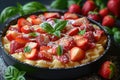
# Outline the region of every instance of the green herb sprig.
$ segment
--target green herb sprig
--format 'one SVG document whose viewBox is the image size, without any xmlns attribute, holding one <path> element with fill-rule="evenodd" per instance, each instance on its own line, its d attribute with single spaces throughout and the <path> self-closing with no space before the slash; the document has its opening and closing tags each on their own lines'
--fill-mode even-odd
<svg viewBox="0 0 120 80">
<path fill-rule="evenodd" d="M 22 16 L 28 14 L 41 10 L 42 11 L 47 11 L 47 8 L 39 2 L 32 1 L 34 2 L 30 2 L 22 6 L 20 3 L 17 3 L 17 4 L 16 8 L 15 6 L 11 6 L 7 7 L 1 12 L 0 17 L 0 23 L 4 23 L 6 21 L 8 21 L 6 20 L 14 16 L 18 15 Z"/>
<path fill-rule="evenodd" d="M 57 50 L 57 55 L 60 56 L 63 54 L 63 49 L 61 45 L 58 45 Z"/>
<path fill-rule="evenodd" d="M 46 31 L 47 32 L 56 36 L 60 37 L 61 36 L 61 32 L 60 31 L 64 29 L 67 23 L 67 21 L 60 21 L 56 23 L 54 27 L 54 28 L 48 23 L 47 22 L 40 24 L 40 27 Z"/>
<path fill-rule="evenodd" d="M 4 76 L 5 80 L 26 80 L 24 77 L 24 76 L 26 72 L 24 71 L 20 71 L 16 68 L 13 66 L 8 66 L 6 70 L 5 69 L 5 73 Z"/>
</svg>

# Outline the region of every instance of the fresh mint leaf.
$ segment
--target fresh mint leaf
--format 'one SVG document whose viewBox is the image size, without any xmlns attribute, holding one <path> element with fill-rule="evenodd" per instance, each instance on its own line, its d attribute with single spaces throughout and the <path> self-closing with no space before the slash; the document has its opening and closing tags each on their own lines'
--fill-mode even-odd
<svg viewBox="0 0 120 80">
<path fill-rule="evenodd" d="M 54 32 L 54 28 L 48 23 L 47 22 L 40 24 L 40 27 L 45 30 L 45 31 L 49 33 L 53 33 Z"/>
<path fill-rule="evenodd" d="M 77 34 L 81 35 L 85 34 L 86 30 L 85 29 L 78 32 L 80 33 Z"/>
<path fill-rule="evenodd" d="M 16 15 L 18 12 L 17 8 L 12 6 L 8 7 L 7 7 L 1 12 L 0 17 L 0 21 L 1 23 L 5 22 L 8 18 L 12 18 L 11 17 Z"/>
<path fill-rule="evenodd" d="M 28 46 L 27 46 L 24 48 L 24 52 L 31 52 L 31 48 Z"/>
<path fill-rule="evenodd" d="M 25 78 L 23 77 L 25 74 L 25 72 L 24 71 L 20 71 L 16 68 L 13 66 L 8 66 L 6 70 L 5 69 L 5 73 L 4 76 L 5 80 L 25 80 Z"/>
<path fill-rule="evenodd" d="M 39 2 L 30 2 L 26 4 L 23 6 L 24 15 L 25 14 L 29 14 L 40 10 L 43 11 L 47 11 L 47 8 Z"/>
<path fill-rule="evenodd" d="M 62 9 L 67 9 L 68 2 L 66 1 L 68 0 L 55 0 L 51 3 L 50 7 L 51 5 L 51 8 L 59 9 L 64 10 Z"/>
<path fill-rule="evenodd" d="M 60 31 L 64 29 L 67 23 L 67 21 L 58 21 L 60 22 L 56 23 L 54 29 L 58 31 L 59 30 Z"/>
<path fill-rule="evenodd" d="M 37 37 L 38 36 L 37 33 L 33 32 L 28 34 L 32 37 Z"/>
<path fill-rule="evenodd" d="M 53 34 L 56 36 L 60 37 L 61 35 L 60 31 L 55 31 Z"/>
<path fill-rule="evenodd" d="M 58 45 L 57 50 L 57 55 L 60 56 L 63 54 L 63 49 L 61 45 Z"/>
</svg>

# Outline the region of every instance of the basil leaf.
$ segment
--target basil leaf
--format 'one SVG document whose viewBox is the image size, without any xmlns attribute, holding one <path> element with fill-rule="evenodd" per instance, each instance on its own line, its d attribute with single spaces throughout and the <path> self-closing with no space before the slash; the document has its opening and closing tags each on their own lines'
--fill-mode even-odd
<svg viewBox="0 0 120 80">
<path fill-rule="evenodd" d="M 51 3 L 50 7 L 52 8 L 59 9 L 63 10 L 61 9 L 67 9 L 67 4 L 68 4 L 67 0 L 55 0 Z"/>
<path fill-rule="evenodd" d="M 40 10 L 45 11 L 47 11 L 47 8 L 39 2 L 30 2 L 26 4 L 23 6 L 24 15 L 25 14 L 29 14 Z"/>
<path fill-rule="evenodd" d="M 62 36 L 61 35 L 60 31 L 55 31 L 53 34 L 58 37 Z"/>
<path fill-rule="evenodd" d="M 63 49 L 61 45 L 58 45 L 57 50 L 58 57 L 59 55 L 60 57 L 63 53 Z"/>
<path fill-rule="evenodd" d="M 54 29 L 58 31 L 59 29 L 60 31 L 64 29 L 67 23 L 67 21 L 58 21 L 60 22 L 56 23 Z"/>
<path fill-rule="evenodd" d="M 19 15 L 22 15 L 20 16 L 24 15 L 24 12 L 22 8 L 23 6 L 19 3 L 17 3 L 17 7 Z"/>
<path fill-rule="evenodd" d="M 11 7 L 7 7 L 1 12 L 0 17 L 0 21 L 1 23 L 5 22 L 8 18 L 12 18 L 11 17 L 16 15 L 18 12 L 17 8 L 12 6 Z"/>
<path fill-rule="evenodd" d="M 74 4 L 78 4 L 79 5 L 82 0 L 69 0 L 68 3 L 68 7 L 70 7 L 70 5 Z"/>
<path fill-rule="evenodd" d="M 54 22 L 57 23 L 61 21 L 60 19 L 54 19 Z"/>
<path fill-rule="evenodd" d="M 23 77 L 25 74 L 25 72 L 24 71 L 20 71 L 16 68 L 13 66 L 8 66 L 6 70 L 5 69 L 5 73 L 4 76 L 5 80 L 25 80 L 25 78 Z"/>
<path fill-rule="evenodd" d="M 32 37 L 37 37 L 38 35 L 34 32 L 28 34 Z"/>
<path fill-rule="evenodd" d="M 24 48 L 24 52 L 31 52 L 31 48 L 28 46 L 27 46 Z"/>
<path fill-rule="evenodd" d="M 49 33 L 53 33 L 54 32 L 54 28 L 48 23 L 47 22 L 40 24 L 40 27 L 45 30 L 45 31 Z"/>
<path fill-rule="evenodd" d="M 77 34 L 81 35 L 85 34 L 86 30 L 85 29 L 78 32 L 80 33 Z"/>
</svg>

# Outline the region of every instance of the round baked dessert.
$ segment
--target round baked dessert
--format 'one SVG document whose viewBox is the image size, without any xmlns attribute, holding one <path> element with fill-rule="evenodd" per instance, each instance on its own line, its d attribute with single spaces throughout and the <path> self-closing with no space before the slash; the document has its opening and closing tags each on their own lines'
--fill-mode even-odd
<svg viewBox="0 0 120 80">
<path fill-rule="evenodd" d="M 66 68 L 75 67 L 82 64 L 85 64 L 92 61 L 96 59 L 102 55 L 105 49 L 107 38 L 104 31 L 101 29 L 96 25 L 92 23 L 85 17 L 81 17 L 76 14 L 72 13 L 67 13 L 63 14 L 63 15 L 56 12 L 45 12 L 44 14 L 34 15 L 30 15 L 29 17 L 25 18 L 19 18 L 16 24 L 14 25 L 10 25 L 9 28 L 6 33 L 2 40 L 4 47 L 11 56 L 22 62 L 32 65 L 40 67 L 55 68 Z"/>
</svg>

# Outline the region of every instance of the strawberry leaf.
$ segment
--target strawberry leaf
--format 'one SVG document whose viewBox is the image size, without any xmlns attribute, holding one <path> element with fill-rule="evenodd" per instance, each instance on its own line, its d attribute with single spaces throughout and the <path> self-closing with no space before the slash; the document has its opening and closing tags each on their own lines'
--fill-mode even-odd
<svg viewBox="0 0 120 80">
<path fill-rule="evenodd" d="M 115 68 L 115 64 L 111 63 L 110 66 L 111 73 L 109 77 L 110 80 L 113 76 L 114 76 L 116 67 Z"/>
</svg>

